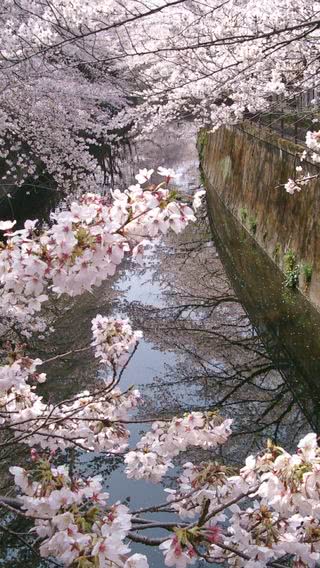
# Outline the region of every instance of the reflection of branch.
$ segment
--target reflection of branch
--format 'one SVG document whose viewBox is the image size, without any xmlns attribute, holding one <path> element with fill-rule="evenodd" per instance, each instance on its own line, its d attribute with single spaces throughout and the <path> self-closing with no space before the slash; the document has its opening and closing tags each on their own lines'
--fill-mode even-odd
<svg viewBox="0 0 320 568">
<path fill-rule="evenodd" d="M 18 511 L 20 511 L 23 505 L 23 503 L 22 501 L 18 499 L 1 496 L 0 497 L 0 507 L 2 506 L 9 507 L 17 512 Z"/>
<path fill-rule="evenodd" d="M 89 346 L 85 346 L 85 347 L 67 351 L 67 352 L 60 354 L 57 355 L 43 361 L 42 364 L 43 365 L 47 364 L 59 359 L 62 359 L 68 356 L 73 355 L 78 353 L 87 351 L 93 348 L 90 344 Z"/>
<path fill-rule="evenodd" d="M 135 534 L 134 532 L 130 531 L 127 536 L 131 541 L 151 546 L 158 546 L 167 540 L 168 540 L 168 537 L 160 538 L 151 538 L 140 535 Z"/>
<path fill-rule="evenodd" d="M 282 421 L 285 416 L 290 413 L 295 403 L 295 399 L 292 399 L 281 415 L 277 417 L 273 420 L 271 422 L 265 423 L 258 427 L 254 429 L 250 428 L 250 433 L 254 434 L 255 433 L 259 433 L 266 429 L 270 428 L 272 426 L 276 426 L 275 435 L 277 434 Z M 274 400 L 268 409 L 264 412 L 263 416 L 265 416 L 275 405 L 279 403 L 279 400 Z M 244 431 L 233 432 L 233 436 L 238 436 L 248 433 Z M 259 416 L 259 423 L 261 419 Z"/>
<path fill-rule="evenodd" d="M 177 503 L 183 501 L 183 500 L 192 496 L 194 492 L 194 490 L 192 490 L 192 491 L 180 497 L 179 497 L 158 505 L 146 508 L 141 508 L 137 510 L 132 512 L 133 515 L 148 512 L 156 512 L 165 508 L 175 503 Z M 172 510 L 173 513 L 176 513 L 176 511 Z"/>
<path fill-rule="evenodd" d="M 192 303 L 173 306 L 163 307 L 161 309 L 161 313 L 177 312 L 174 316 L 175 321 L 180 318 L 184 312 L 189 310 L 190 314 L 197 310 L 209 310 L 210 308 L 210 312 L 206 318 L 206 319 L 212 315 L 214 310 L 222 304 L 240 304 L 240 300 L 233 296 L 223 296 L 212 299 L 206 298 L 202 300 L 200 299 L 198 301 L 202 303 Z"/>
<path fill-rule="evenodd" d="M 39 553 L 35 550 L 33 546 L 28 543 L 24 538 L 22 538 L 20 534 L 8 528 L 3 525 L 0 525 L 0 531 L 1 531 L 10 535 L 13 536 L 32 552 L 33 556 L 34 554 L 38 559 L 42 560 L 42 559 Z M 57 566 L 62 566 L 59 564 L 54 561 L 52 561 L 53 564 Z M 51 562 L 50 559 L 49 562 Z"/>
<path fill-rule="evenodd" d="M 43 432 L 43 428 L 48 428 L 53 425 L 57 425 L 69 420 L 73 421 L 77 421 L 77 415 L 84 410 L 87 406 L 94 405 L 96 397 L 100 395 L 105 396 L 116 388 L 120 381 L 124 371 L 128 366 L 138 347 L 139 343 L 137 342 L 126 362 L 122 367 L 118 376 L 115 363 L 111 361 L 113 372 L 112 378 L 109 384 L 102 389 L 87 395 L 88 401 L 79 408 L 70 409 L 68 414 L 64 408 L 65 416 L 55 416 L 55 411 L 69 403 L 69 404 L 84 396 L 80 393 L 71 399 L 62 401 L 53 406 L 47 415 L 6 424 L 0 426 L 0 430 L 9 430 L 21 433 L 20 437 L 15 435 L 0 444 L 0 448 L 12 445 L 18 442 L 22 442 L 36 434 L 41 437 L 59 439 L 66 441 L 74 446 L 86 451 L 92 450 L 79 441 L 79 437 L 74 438 L 60 435 L 55 433 L 51 433 L 46 430 Z M 92 345 L 76 350 L 72 350 L 54 357 L 42 363 L 44 364 L 63 357 L 67 355 L 91 349 Z M 90 422 L 104 423 L 101 417 L 87 419 Z M 20 427 L 26 424 L 33 425 L 31 431 L 26 432 L 26 430 Z M 7 417 L 10 412 L 0 412 L 3 416 Z M 120 420 L 111 422 L 107 420 L 109 424 L 121 422 Z M 121 393 L 119 397 L 123 396 L 126 393 Z M 81 438 L 85 443 L 85 438 Z M 131 421 L 126 422 L 131 424 Z"/>
</svg>

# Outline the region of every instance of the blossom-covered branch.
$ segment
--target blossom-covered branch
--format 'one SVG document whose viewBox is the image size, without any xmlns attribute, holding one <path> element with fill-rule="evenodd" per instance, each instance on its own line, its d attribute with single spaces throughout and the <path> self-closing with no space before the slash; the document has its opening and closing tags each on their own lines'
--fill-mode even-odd
<svg viewBox="0 0 320 568">
<path fill-rule="evenodd" d="M 31 446 L 32 467 L 11 467 L 20 494 L 17 508 L 0 498 L 1 505 L 33 520 L 42 557 L 55 559 L 65 566 L 98 567 L 147 568 L 148 562 L 144 555 L 131 553 L 130 541 L 157 546 L 163 551 L 165 565 L 183 568 L 201 558 L 211 562 L 254 568 L 269 566 L 284 566 L 286 557 L 297 566 L 315 566 L 320 558 L 319 541 L 319 486 L 318 479 L 320 456 L 315 434 L 309 434 L 299 444 L 297 454 L 292 456 L 271 443 L 265 452 L 248 458 L 245 467 L 237 472 L 211 457 L 213 451 L 230 438 L 232 420 L 211 412 L 194 412 L 154 422 L 134 448 L 129 448 L 130 422 L 135 422 L 132 412 L 141 401 L 140 392 L 131 388 L 122 393 L 120 380 L 142 334 L 133 330 L 128 320 L 98 315 L 92 321 L 92 349 L 106 372 L 104 382 L 92 391 L 80 392 L 70 399 L 52 405 L 37 394 L 37 384 L 46 380 L 46 375 L 38 370 L 42 363 L 18 352 L 0 370 L 0 407 L 1 429 L 11 435 L 3 443 L 5 448 L 18 442 Z M 34 302 L 38 297 L 39 309 L 47 297 L 48 288 L 55 294 L 75 295 L 90 289 L 115 272 L 126 252 L 142 261 L 146 241 L 171 230 L 179 232 L 195 217 L 189 204 L 175 200 L 176 192 L 167 187 L 174 172 L 160 169 L 166 180 L 158 185 L 149 184 L 153 171 L 141 170 L 137 176 L 139 183 L 123 193 L 115 192 L 109 201 L 91 193 L 54 216 L 52 227 L 36 233 L 34 223 L 26 222 L 25 229 L 14 231 L 14 223 L 5 222 L 2 226 L 7 238 L 0 255 L 3 298 L 10 294 L 12 308 L 20 307 L 21 314 L 33 315 Z M 152 504 L 144 513 L 153 512 L 153 517 L 141 517 L 142 511 L 134 512 L 104 491 L 102 477 L 79 477 L 65 464 L 61 466 L 61 451 L 71 447 L 113 455 L 123 454 L 128 478 L 159 483 L 176 463 L 176 458 L 191 448 L 201 448 L 208 457 L 203 463 L 184 463 L 175 489 L 168 489 L 167 504 Z M 201 204 L 202 191 L 196 194 L 193 201 L 195 209 Z M 161 528 L 167 534 L 159 538 L 156 531 Z M 161 513 L 161 520 L 154 519 L 155 512 Z M 171 515 L 179 515 L 180 521 L 172 520 Z M 16 318 L 18 313 L 13 309 L 10 315 Z"/>
</svg>

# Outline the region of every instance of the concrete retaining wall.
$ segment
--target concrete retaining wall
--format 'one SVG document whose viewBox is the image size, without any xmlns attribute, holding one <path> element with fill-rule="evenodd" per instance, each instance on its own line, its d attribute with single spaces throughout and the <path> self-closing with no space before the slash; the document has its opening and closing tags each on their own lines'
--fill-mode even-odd
<svg viewBox="0 0 320 568">
<path fill-rule="evenodd" d="M 320 184 L 319 180 L 311 182 L 299 193 L 290 196 L 281 185 L 294 176 L 296 166 L 300 164 L 300 158 L 303 148 L 290 141 L 282 139 L 267 129 L 261 129 L 249 123 L 245 123 L 239 127 L 221 128 L 212 134 L 202 131 L 199 135 L 198 143 L 200 158 L 204 180 L 209 192 L 209 207 L 214 207 L 214 200 L 210 198 L 210 188 L 214 189 L 220 196 L 228 208 L 248 230 L 273 261 L 288 275 L 288 259 L 294 258 L 295 267 L 299 273 L 299 287 L 315 306 L 320 310 Z M 319 171 L 313 164 L 304 163 L 304 170 L 313 174 Z"/>
</svg>

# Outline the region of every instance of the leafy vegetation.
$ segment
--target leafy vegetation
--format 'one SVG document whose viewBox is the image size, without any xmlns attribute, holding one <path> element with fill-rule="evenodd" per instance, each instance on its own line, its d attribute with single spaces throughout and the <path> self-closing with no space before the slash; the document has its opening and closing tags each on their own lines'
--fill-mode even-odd
<svg viewBox="0 0 320 568">
<path fill-rule="evenodd" d="M 305 281 L 306 285 L 309 286 L 311 282 L 312 278 L 313 270 L 313 266 L 308 262 L 307 262 L 302 265 L 302 271 Z"/>
<path fill-rule="evenodd" d="M 299 283 L 300 267 L 297 261 L 295 253 L 289 248 L 284 255 L 284 269 L 285 277 L 284 284 L 287 288 L 296 289 Z"/>
</svg>

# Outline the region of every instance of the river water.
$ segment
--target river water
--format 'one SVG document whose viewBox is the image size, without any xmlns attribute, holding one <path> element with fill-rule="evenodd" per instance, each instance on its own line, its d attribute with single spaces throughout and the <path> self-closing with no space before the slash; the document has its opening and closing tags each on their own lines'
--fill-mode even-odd
<svg viewBox="0 0 320 568">
<path fill-rule="evenodd" d="M 37 342 L 34 348 L 40 357 L 49 357 L 89 343 L 91 339 L 90 322 L 97 313 L 127 316 L 132 320 L 134 328 L 143 330 L 144 337 L 123 376 L 122 389 L 134 383 L 142 392 L 144 403 L 137 413 L 137 417 L 170 416 L 192 410 L 211 409 L 234 419 L 234 434 L 229 444 L 209 456 L 237 467 L 249 453 L 264 447 L 268 436 L 292 450 L 301 435 L 317 425 L 318 407 L 315 392 L 314 368 L 299 367 L 287 349 L 290 338 L 305 352 L 304 343 L 309 344 L 308 333 L 314 334 L 320 351 L 317 314 L 313 314 L 313 328 L 302 331 L 292 315 L 307 309 L 300 294 L 282 298 L 280 304 L 275 300 L 283 290 L 281 276 L 276 289 L 264 279 L 265 294 L 258 291 L 263 277 L 256 267 L 262 265 L 268 271 L 266 260 L 257 262 L 261 255 L 253 242 L 224 210 L 218 198 L 210 220 L 212 233 L 205 212 L 200 214 L 198 222 L 178 236 L 172 235 L 154 244 L 142 268 L 128 261 L 124 263 L 117 275 L 98 289 L 72 302 L 59 302 L 55 307 L 54 330 L 48 338 Z M 195 144 L 195 136 L 168 130 L 136 150 L 123 166 L 124 179 L 128 179 L 140 167 L 166 166 L 177 170 L 177 186 L 190 194 L 199 186 L 198 159 Z M 164 502 L 163 487 L 125 479 L 121 457 L 110 460 L 103 456 L 77 452 L 74 456 L 74 467 L 81 472 L 102 475 L 114 501 L 121 500 L 136 508 Z M 51 364 L 47 369 L 48 379 L 43 388 L 44 395 L 52 400 L 62 399 L 99 381 L 99 372 L 95 361 L 87 354 L 77 354 Z M 5 535 L 0 544 L 0 566 L 16 568 L 27 566 L 41 568 L 46 565 L 21 544 Z M 164 565 L 162 555 L 154 549 L 148 552 L 151 568 L 160 568 Z M 286 334 L 278 333 L 277 320 L 284 322 L 286 305 L 292 316 L 286 319 Z M 144 427 L 138 426 L 132 430 L 132 445 Z M 201 459 L 198 452 L 192 452 L 184 461 Z M 18 455 L 9 459 L 14 464 L 21 459 Z M 169 486 L 172 482 L 169 476 L 165 481 Z M 8 483 L 4 477 L 3 490 Z"/>
</svg>

